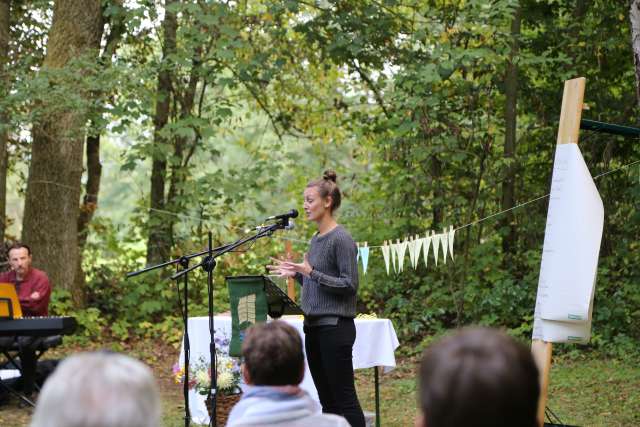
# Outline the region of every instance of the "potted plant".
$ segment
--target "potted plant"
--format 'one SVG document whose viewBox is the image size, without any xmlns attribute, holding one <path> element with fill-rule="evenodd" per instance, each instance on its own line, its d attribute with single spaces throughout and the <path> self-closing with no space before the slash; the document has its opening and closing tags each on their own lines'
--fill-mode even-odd
<svg viewBox="0 0 640 427">
<path fill-rule="evenodd" d="M 218 425 L 225 425 L 229 413 L 240 398 L 241 394 L 240 383 L 241 378 L 239 361 L 235 358 L 229 356 L 228 352 L 229 348 L 229 338 L 215 338 L 216 351 L 217 392 L 216 397 L 216 417 Z M 189 389 L 193 390 L 206 397 L 205 401 L 210 417 L 212 416 L 211 387 L 211 379 L 210 362 L 201 356 L 196 362 L 190 364 Z M 184 367 L 177 364 L 173 366 L 173 372 L 176 383 L 180 384 L 184 384 Z"/>
</svg>

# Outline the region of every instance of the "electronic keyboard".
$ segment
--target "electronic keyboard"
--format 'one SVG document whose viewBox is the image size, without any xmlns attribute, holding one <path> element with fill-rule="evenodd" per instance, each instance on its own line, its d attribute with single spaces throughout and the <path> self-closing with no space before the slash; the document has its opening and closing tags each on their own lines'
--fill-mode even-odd
<svg viewBox="0 0 640 427">
<path fill-rule="evenodd" d="M 53 316 L 49 317 L 28 317 L 9 319 L 0 319 L 0 336 L 41 336 L 64 335 L 73 333 L 77 326 L 76 318 L 72 317 L 60 317 Z"/>
</svg>

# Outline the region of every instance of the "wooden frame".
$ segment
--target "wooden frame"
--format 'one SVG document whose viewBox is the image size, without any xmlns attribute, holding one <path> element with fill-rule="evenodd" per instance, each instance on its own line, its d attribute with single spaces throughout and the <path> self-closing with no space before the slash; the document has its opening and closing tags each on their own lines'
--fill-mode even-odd
<svg viewBox="0 0 640 427">
<path fill-rule="evenodd" d="M 557 145 L 564 144 L 578 143 L 582 111 L 584 108 L 584 95 L 586 84 L 586 79 L 583 77 L 565 81 L 559 126 L 557 137 Z M 539 340 L 532 340 L 532 352 L 540 373 L 540 397 L 538 407 L 538 423 L 540 427 L 544 426 L 544 421 L 548 392 L 549 376 L 551 367 L 552 349 L 552 343 Z"/>
</svg>

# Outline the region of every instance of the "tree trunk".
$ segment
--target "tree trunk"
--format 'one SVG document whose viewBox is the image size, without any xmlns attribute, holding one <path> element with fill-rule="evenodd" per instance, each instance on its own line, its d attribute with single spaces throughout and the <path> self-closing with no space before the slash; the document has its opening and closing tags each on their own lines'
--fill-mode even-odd
<svg viewBox="0 0 640 427">
<path fill-rule="evenodd" d="M 502 197 L 501 204 L 502 210 L 509 209 L 515 205 L 516 159 L 517 102 L 518 70 L 516 59 L 518 55 L 521 20 L 521 11 L 519 6 L 514 15 L 511 25 L 511 44 L 505 79 L 505 126 L 504 159 L 508 161 L 502 185 Z M 507 229 L 502 241 L 503 254 L 507 259 L 515 247 L 517 237 L 513 211 L 508 211 L 505 216 L 501 227 Z"/>
<path fill-rule="evenodd" d="M 636 80 L 636 99 L 640 107 L 640 0 L 632 0 L 631 2 L 629 14 L 631 27 L 632 45 L 634 60 Z"/>
<path fill-rule="evenodd" d="M 97 207 L 101 176 L 100 147 L 100 134 L 96 135 L 89 135 L 86 140 L 87 180 L 85 188 L 85 192 L 78 217 L 78 253 L 79 253 L 74 283 L 74 288 L 76 289 L 74 302 L 79 306 L 84 306 L 86 301 L 85 294 L 85 290 L 86 284 L 84 271 L 82 267 L 83 251 L 86 244 L 89 229 L 88 227 L 93 217 Z"/>
<path fill-rule="evenodd" d="M 32 247 L 35 266 L 47 272 L 53 285 L 70 290 L 75 301 L 78 291 L 74 286 L 79 254 L 78 249 L 78 207 L 80 199 L 83 162 L 83 149 L 87 119 L 86 112 L 76 108 L 58 108 L 33 124 L 32 136 L 33 140 L 27 188 L 23 225 L 23 240 Z M 53 22 L 48 36 L 47 51 L 42 70 L 64 69 L 73 59 L 99 51 L 102 22 L 101 0 L 59 0 L 54 3 Z"/>
<path fill-rule="evenodd" d="M 78 248 L 79 254 L 75 280 L 75 286 L 77 298 L 75 302 L 80 306 L 84 306 L 86 301 L 85 294 L 86 283 L 84 271 L 82 267 L 83 253 L 89 233 L 89 225 L 98 207 L 98 196 L 100 187 L 102 167 L 100 159 L 100 149 L 101 133 L 104 129 L 99 129 L 95 119 L 89 128 L 93 131 L 86 137 L 86 160 L 87 180 L 78 218 Z M 124 20 L 124 14 L 120 13 L 110 22 L 105 21 L 101 31 L 100 40 L 107 24 L 110 28 L 105 47 L 100 58 L 100 65 L 108 68 L 125 31 Z M 112 0 L 113 4 L 122 7 L 122 2 Z M 99 99 L 104 94 L 97 92 L 93 95 Z M 97 108 L 102 109 L 102 104 Z"/>
<path fill-rule="evenodd" d="M 6 184 L 8 161 L 7 145 L 8 135 L 8 117 L 4 110 L 0 108 L 0 242 L 4 242 L 6 227 Z M 8 55 L 8 45 L 10 34 L 10 0 L 0 0 L 0 96 L 3 100 L 9 91 L 9 82 L 6 71 L 9 62 Z"/>
<path fill-rule="evenodd" d="M 171 95 L 172 77 L 168 61 L 168 57 L 176 52 L 176 43 L 177 21 L 175 13 L 169 12 L 169 6 L 176 1 L 169 0 L 165 1 L 165 17 L 162 25 L 164 30 L 163 59 L 159 73 L 154 121 L 154 148 L 152 158 L 152 165 L 149 220 L 148 225 L 147 264 L 155 264 L 169 259 L 173 236 L 173 221 L 161 212 L 166 207 L 165 186 L 167 171 L 167 162 L 168 142 L 162 134 L 163 129 L 169 120 L 171 109 Z"/>
</svg>

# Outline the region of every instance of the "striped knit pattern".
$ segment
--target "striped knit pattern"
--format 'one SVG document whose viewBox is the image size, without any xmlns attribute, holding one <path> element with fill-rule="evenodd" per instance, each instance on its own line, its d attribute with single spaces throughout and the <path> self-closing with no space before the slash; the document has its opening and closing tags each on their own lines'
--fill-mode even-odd
<svg viewBox="0 0 640 427">
<path fill-rule="evenodd" d="M 314 235 L 311 240 L 308 255 L 309 262 L 314 269 L 309 277 L 302 277 L 302 285 L 301 306 L 306 316 L 340 316 L 354 318 L 356 313 L 356 295 L 358 287 L 357 246 L 348 231 L 339 224 L 332 230 L 322 236 Z"/>
</svg>

